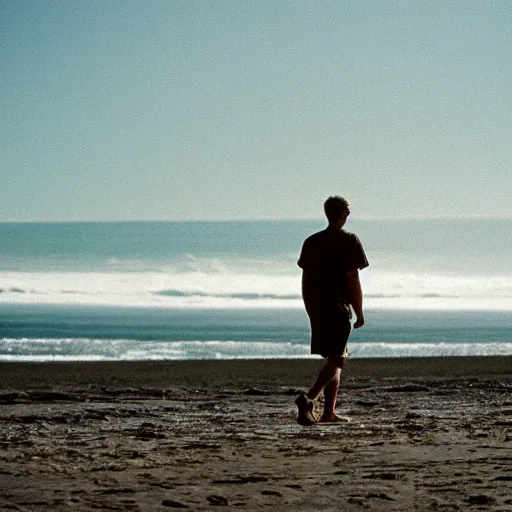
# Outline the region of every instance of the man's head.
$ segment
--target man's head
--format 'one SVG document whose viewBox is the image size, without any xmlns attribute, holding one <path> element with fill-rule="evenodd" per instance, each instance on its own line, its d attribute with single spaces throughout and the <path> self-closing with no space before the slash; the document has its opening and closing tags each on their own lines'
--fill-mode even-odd
<svg viewBox="0 0 512 512">
<path fill-rule="evenodd" d="M 338 196 L 331 196 L 325 201 L 324 206 L 324 211 L 330 225 L 341 227 L 343 226 L 347 218 L 350 213 L 350 209 L 348 201 L 342 197 Z"/>
</svg>

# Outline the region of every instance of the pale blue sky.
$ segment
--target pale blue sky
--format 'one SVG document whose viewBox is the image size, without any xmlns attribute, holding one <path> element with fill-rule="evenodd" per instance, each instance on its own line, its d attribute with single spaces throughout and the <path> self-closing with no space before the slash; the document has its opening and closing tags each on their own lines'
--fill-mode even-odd
<svg viewBox="0 0 512 512">
<path fill-rule="evenodd" d="M 1 38 L 0 221 L 303 218 L 320 218 L 323 199 L 334 192 L 346 196 L 359 217 L 512 216 L 512 4 L 508 1 L 261 1 L 136 1 L 74 0 L 52 1 L 0 0 Z"/>
</svg>

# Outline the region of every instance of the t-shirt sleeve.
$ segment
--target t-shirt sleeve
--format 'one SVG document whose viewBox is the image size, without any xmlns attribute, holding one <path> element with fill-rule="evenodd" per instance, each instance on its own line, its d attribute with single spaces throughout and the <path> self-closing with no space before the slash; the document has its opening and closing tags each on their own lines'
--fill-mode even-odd
<svg viewBox="0 0 512 512">
<path fill-rule="evenodd" d="M 368 267 L 369 263 L 367 258 L 363 247 L 358 237 L 354 234 L 354 241 L 352 249 L 349 260 L 349 270 L 362 269 Z"/>
</svg>

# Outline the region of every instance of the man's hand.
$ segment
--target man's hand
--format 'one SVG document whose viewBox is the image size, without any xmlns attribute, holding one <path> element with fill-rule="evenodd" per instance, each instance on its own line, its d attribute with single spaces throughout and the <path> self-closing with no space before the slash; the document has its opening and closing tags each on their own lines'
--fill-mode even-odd
<svg viewBox="0 0 512 512">
<path fill-rule="evenodd" d="M 364 324 L 364 317 L 361 315 L 360 317 L 359 315 L 356 321 L 353 326 L 354 329 L 357 329 L 363 326 Z"/>
</svg>

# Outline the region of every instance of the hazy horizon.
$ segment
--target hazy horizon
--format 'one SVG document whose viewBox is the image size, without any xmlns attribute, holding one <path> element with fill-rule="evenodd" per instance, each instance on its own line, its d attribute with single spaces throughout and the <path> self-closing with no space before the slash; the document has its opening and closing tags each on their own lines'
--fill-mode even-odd
<svg viewBox="0 0 512 512">
<path fill-rule="evenodd" d="M 56 220 L 0 220 L 0 224 L 96 224 L 147 223 L 224 223 L 279 222 L 310 222 L 323 223 L 327 224 L 325 217 L 311 217 L 309 218 L 242 218 L 196 219 L 134 219 L 94 220 L 82 219 L 68 220 L 64 219 Z M 349 219 L 352 221 L 344 227 L 347 228 L 357 222 L 388 221 L 406 222 L 409 221 L 468 221 L 512 221 L 512 216 L 487 216 L 483 215 L 477 216 L 446 216 L 441 215 L 428 217 L 412 216 L 405 217 L 365 216 Z"/>
</svg>

